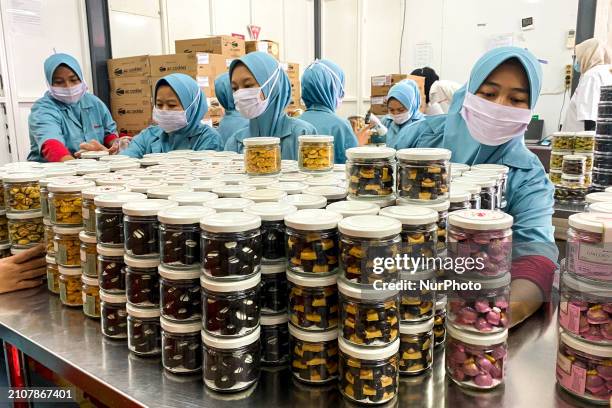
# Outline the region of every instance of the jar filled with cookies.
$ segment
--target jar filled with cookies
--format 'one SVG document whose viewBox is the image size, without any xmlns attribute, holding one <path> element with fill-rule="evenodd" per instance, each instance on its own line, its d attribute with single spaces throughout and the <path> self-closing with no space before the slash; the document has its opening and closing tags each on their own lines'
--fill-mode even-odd
<svg viewBox="0 0 612 408">
<path fill-rule="evenodd" d="M 87 188 L 95 187 L 95 183 L 91 181 L 87 181 L 80 179 L 75 179 L 67 180 L 63 179 L 61 180 L 53 181 L 47 185 L 48 192 L 49 216 L 54 225 L 69 226 L 80 226 L 83 224 L 82 211 L 82 199 L 81 192 Z"/>
<path fill-rule="evenodd" d="M 41 205 L 40 186 L 39 181 L 41 177 L 39 174 L 31 173 L 14 173 L 3 176 L 6 209 L 10 212 L 36 212 L 41 211 Z"/>
<path fill-rule="evenodd" d="M 399 197 L 403 200 L 417 202 L 425 202 L 429 201 L 440 202 L 448 199 L 450 179 L 450 165 L 451 151 L 446 149 L 432 148 L 414 148 L 412 149 L 402 149 L 397 152 L 398 164 L 397 190 Z"/>
<path fill-rule="evenodd" d="M 53 226 L 54 234 L 54 247 L 56 254 L 56 258 L 58 265 L 66 267 L 81 267 L 80 250 L 80 242 L 79 235 L 82 231 L 82 227 L 69 227 Z"/>
<path fill-rule="evenodd" d="M 43 242 L 44 238 L 44 227 L 42 213 L 40 211 L 36 212 L 7 213 L 9 239 L 13 248 L 23 249 L 31 247 Z"/>
<path fill-rule="evenodd" d="M 253 176 L 271 175 L 280 173 L 281 167 L 281 158 L 280 139 L 275 137 L 254 137 L 244 139 L 244 166 L 247 174 Z"/>
<path fill-rule="evenodd" d="M 59 289 L 60 299 L 63 305 L 76 307 L 80 307 L 83 303 L 82 299 L 81 280 L 82 272 L 80 268 L 72 268 L 59 266 Z"/>
<path fill-rule="evenodd" d="M 333 136 L 328 136 L 304 135 L 298 137 L 298 167 L 301 172 L 310 173 L 321 173 L 333 171 L 334 161 L 334 140 Z"/>
</svg>

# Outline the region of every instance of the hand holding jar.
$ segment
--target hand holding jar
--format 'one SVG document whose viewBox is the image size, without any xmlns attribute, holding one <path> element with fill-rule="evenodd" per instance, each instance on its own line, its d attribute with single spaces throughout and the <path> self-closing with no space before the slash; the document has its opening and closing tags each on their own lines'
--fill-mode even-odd
<svg viewBox="0 0 612 408">
<path fill-rule="evenodd" d="M 41 285 L 43 280 L 40 278 L 46 274 L 45 248 L 42 244 L 15 255 L 0 260 L 0 293 L 4 293 L 23 289 L 32 288 Z"/>
</svg>

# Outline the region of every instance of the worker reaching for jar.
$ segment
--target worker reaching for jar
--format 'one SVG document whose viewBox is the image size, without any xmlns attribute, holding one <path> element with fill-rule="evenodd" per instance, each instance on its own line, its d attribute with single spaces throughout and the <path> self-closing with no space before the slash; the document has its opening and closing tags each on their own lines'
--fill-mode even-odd
<svg viewBox="0 0 612 408">
<path fill-rule="evenodd" d="M 225 113 L 219 124 L 217 130 L 221 138 L 222 148 L 229 138 L 238 130 L 248 127 L 249 123 L 249 120 L 245 118 L 237 111 L 236 111 L 230 79 L 228 73 L 223 73 L 215 79 L 215 92 L 217 99 L 224 109 Z"/>
<path fill-rule="evenodd" d="M 249 126 L 236 132 L 230 137 L 225 146 L 225 150 L 243 153 L 243 139 L 250 137 L 261 137 L 266 136 L 277 137 L 281 139 L 281 155 L 283 159 L 297 160 L 298 135 L 316 135 L 316 129 L 310 124 L 304 121 L 290 117 L 284 112 L 290 101 L 291 93 L 289 79 L 279 63 L 272 56 L 262 52 L 253 52 L 234 60 L 231 64 L 229 70 L 236 108 L 241 115 L 249 119 Z"/>
<path fill-rule="evenodd" d="M 75 154 L 80 150 L 81 143 L 93 141 L 101 145 L 110 147 L 116 138 L 116 125 L 108 109 L 100 99 L 87 92 L 88 88 L 83 78 L 81 67 L 75 58 L 67 54 L 57 53 L 47 58 L 44 63 L 44 69 L 48 90 L 43 96 L 34 103 L 29 116 L 29 133 L 31 149 L 27 160 L 42 162 L 57 162 L 73 159 Z"/>
<path fill-rule="evenodd" d="M 46 253 L 44 245 L 41 244 L 19 253 L 0 260 L 0 294 L 8 292 L 36 287 L 42 284 L 44 275 L 46 274 L 46 264 L 45 257 Z"/>
<path fill-rule="evenodd" d="M 552 220 L 554 202 L 553 197 L 554 190 L 539 159 L 525 147 L 523 138 L 541 90 L 542 80 L 542 70 L 536 57 L 529 51 L 516 47 L 502 47 L 491 50 L 482 56 L 472 70 L 468 84 L 455 94 L 448 115 L 427 116 L 424 120 L 408 126 L 400 132 L 395 148 L 438 147 L 452 150 L 452 161 L 472 165 L 486 163 L 502 164 L 509 167 L 506 212 L 513 216 L 513 251 L 511 295 L 512 307 L 511 317 L 514 324 L 523 320 L 537 310 L 543 301 L 549 300 L 558 254 L 554 239 Z"/>
</svg>

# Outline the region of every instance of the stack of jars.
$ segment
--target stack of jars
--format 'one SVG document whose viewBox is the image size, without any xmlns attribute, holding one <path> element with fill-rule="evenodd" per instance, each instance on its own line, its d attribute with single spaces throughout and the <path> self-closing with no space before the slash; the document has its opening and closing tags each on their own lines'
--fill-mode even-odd
<svg viewBox="0 0 612 408">
<path fill-rule="evenodd" d="M 396 162 L 396 153 L 395 149 L 385 147 L 363 146 L 351 148 L 346 151 L 347 162 L 345 167 L 346 171 L 346 179 L 348 187 L 348 200 L 353 201 L 367 201 L 375 204 L 382 208 L 395 204 L 396 197 L 395 192 L 396 184 L 395 180 Z"/>
<path fill-rule="evenodd" d="M 5 207 L 4 186 L 2 182 L 4 175 L 0 173 L 0 239 L 0 259 L 5 258 L 11 256 L 10 247 L 11 249 L 11 244 L 9 238 L 7 212 Z"/>
<path fill-rule="evenodd" d="M 581 203 L 592 181 L 592 173 L 594 161 L 595 132 L 586 131 L 574 133 L 570 132 L 562 132 L 554 133 L 553 135 L 549 177 L 551 181 L 555 186 L 555 197 L 557 201 L 577 203 Z"/>
<path fill-rule="evenodd" d="M 448 253 L 454 264 L 453 280 L 451 290 L 447 292 L 446 341 L 446 371 L 450 378 L 461 387 L 480 389 L 489 389 L 497 387 L 504 382 L 509 321 L 509 302 L 513 217 L 500 211 L 482 210 L 461 210 L 449 214 Z"/>
<path fill-rule="evenodd" d="M 507 166 L 499 164 L 478 164 L 472 166 L 470 172 L 465 172 L 461 175 L 468 183 L 471 177 L 471 179 L 487 178 L 496 182 L 495 187 L 495 204 L 493 209 L 504 209 L 506 206 L 506 198 L 508 178 L 509 169 Z M 491 209 L 490 206 L 481 206 L 479 207 L 472 207 L 472 209 L 482 208 L 485 209 Z M 481 190 L 481 204 L 482 202 L 482 196 L 484 195 Z"/>
<path fill-rule="evenodd" d="M 200 220 L 201 236 L 202 276 L 200 278 L 201 289 L 202 355 L 203 382 L 207 387 L 215 391 L 234 392 L 246 389 L 256 382 L 259 376 L 261 355 L 260 302 L 260 294 L 262 251 L 262 234 L 260 229 L 262 222 L 260 216 L 244 212 L 228 212 L 214 214 L 204 217 Z M 282 321 L 276 319 L 273 323 L 282 325 Z"/>
<path fill-rule="evenodd" d="M 558 383 L 562 389 L 585 401 L 598 404 L 607 404 L 612 394 L 612 377 L 609 372 L 612 365 L 612 324 L 610 320 L 612 312 L 612 279 L 609 272 L 612 268 L 609 254 L 612 243 L 612 232 L 609 225 L 609 214 L 591 212 L 575 214 L 568 218 L 569 225 L 567 241 L 567 258 L 564 266 L 562 263 L 559 317 L 560 332 L 556 372 Z"/>
<path fill-rule="evenodd" d="M 593 171 L 592 186 L 595 191 L 602 191 L 612 185 L 612 90 L 610 86 L 606 86 L 601 88 L 600 103 L 594 146 Z"/>
</svg>

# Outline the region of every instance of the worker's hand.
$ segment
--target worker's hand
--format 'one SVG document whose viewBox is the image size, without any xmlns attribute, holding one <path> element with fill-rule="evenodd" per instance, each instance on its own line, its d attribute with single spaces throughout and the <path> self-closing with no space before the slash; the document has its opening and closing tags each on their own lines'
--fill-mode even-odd
<svg viewBox="0 0 612 408">
<path fill-rule="evenodd" d="M 45 247 L 43 244 L 6 258 L 0 259 L 0 293 L 4 293 L 22 289 L 32 288 L 42 284 L 42 277 L 46 274 Z"/>
<path fill-rule="evenodd" d="M 76 159 L 74 157 L 70 155 L 67 155 L 63 157 L 60 160 L 60 162 L 63 162 Z"/>
<path fill-rule="evenodd" d="M 510 301 L 510 317 L 511 319 L 510 328 L 521 323 L 537 311 L 542 304 L 542 295 L 541 291 L 537 285 L 530 281 L 525 279 L 516 279 L 511 282 Z"/>
<path fill-rule="evenodd" d="M 375 124 L 371 123 L 370 124 L 358 130 L 357 134 L 356 134 L 359 145 L 367 145 L 370 138 L 373 132 L 372 129 L 374 125 Z"/>
<path fill-rule="evenodd" d="M 94 139 L 87 142 L 81 143 L 79 147 L 80 151 L 74 154 L 79 158 L 83 151 L 108 151 L 111 155 L 117 153 L 118 148 L 118 144 L 114 143 L 111 148 L 107 148 L 102 144 Z"/>
</svg>

